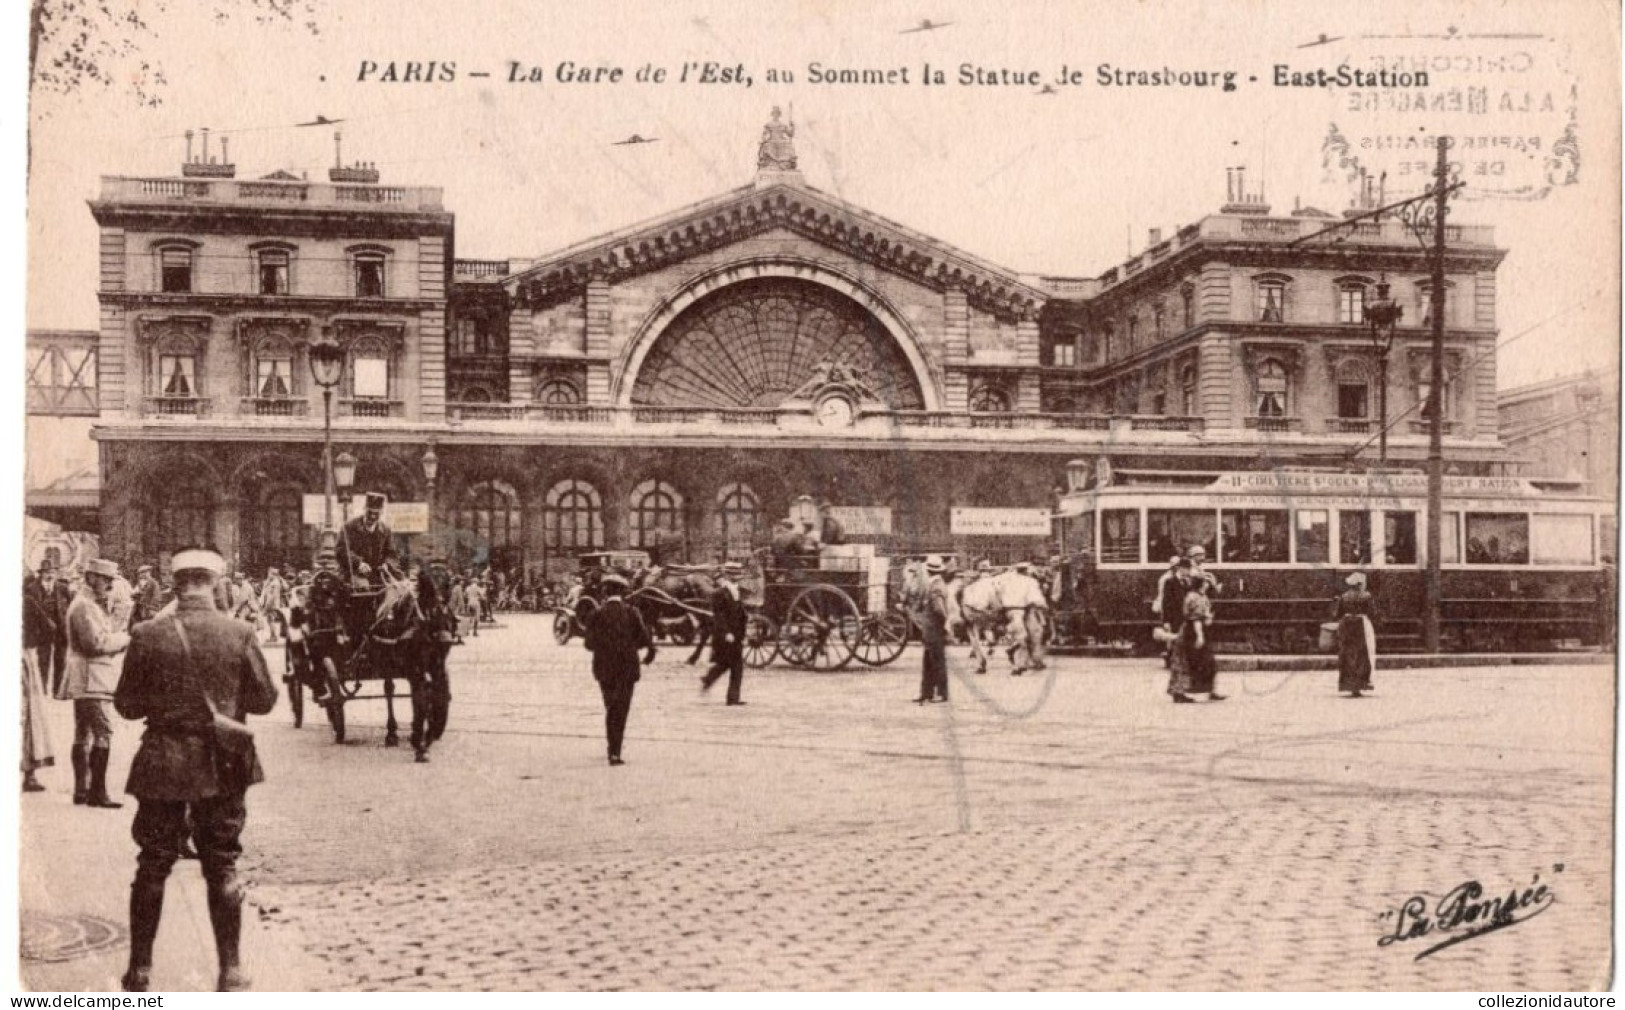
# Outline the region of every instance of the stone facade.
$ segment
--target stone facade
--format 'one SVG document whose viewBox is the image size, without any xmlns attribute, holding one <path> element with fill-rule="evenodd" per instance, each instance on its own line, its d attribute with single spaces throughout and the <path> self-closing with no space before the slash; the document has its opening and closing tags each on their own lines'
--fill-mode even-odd
<svg viewBox="0 0 1625 1010">
<path fill-rule="evenodd" d="M 583 549 L 663 544 L 696 563 L 749 550 L 801 494 L 885 512 L 890 528 L 855 534 L 897 552 L 944 550 L 1007 557 L 1046 550 L 1043 537 L 1001 543 L 953 533 L 951 507 L 1048 509 L 1069 458 L 1109 455 L 1119 467 L 1360 466 L 1378 424 L 1369 333 L 1358 305 L 1385 278 L 1406 308 L 1389 365 L 1392 462 L 1417 466 L 1426 450 L 1416 405 L 1425 256 L 1396 222 L 1360 227 L 1340 243 L 1297 242 L 1325 223 L 1306 216 L 1273 218 L 1260 206 L 1227 206 L 1096 279 L 1021 276 L 814 189 L 793 170 L 768 168 L 750 185 L 536 261 L 447 261 L 454 229 L 437 190 L 297 180 L 106 179 L 92 210 L 102 227 L 101 452 L 104 540 L 120 560 L 159 559 L 188 541 L 210 541 L 248 566 L 300 562 L 314 541 L 298 503 L 321 488 L 322 405 L 306 365 L 311 341 L 331 335 L 349 350 L 333 413 L 334 443 L 358 458 L 357 486 L 433 505 L 430 527 L 464 562 L 566 569 Z M 1493 406 L 1495 245 L 1487 229 L 1451 226 L 1447 453 L 1462 472 L 1488 472 L 1502 458 Z M 421 460 L 432 446 L 440 467 L 431 489 Z"/>
</svg>

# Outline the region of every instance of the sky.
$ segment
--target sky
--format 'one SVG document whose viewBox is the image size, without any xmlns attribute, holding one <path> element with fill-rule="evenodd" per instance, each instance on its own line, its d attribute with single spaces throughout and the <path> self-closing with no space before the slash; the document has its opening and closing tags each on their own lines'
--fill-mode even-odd
<svg viewBox="0 0 1625 1010">
<path fill-rule="evenodd" d="M 1451 221 L 1491 225 L 1508 255 L 1498 275 L 1502 387 L 1617 363 L 1619 322 L 1619 65 L 1617 12 L 1600 3 L 1366 3 L 1336 8 L 1275 3 L 885 3 L 809 0 L 786 3 L 529 3 L 465 0 L 453 6 L 360 0 L 316 12 L 317 29 L 256 23 L 245 0 L 211 0 L 157 13 L 142 2 L 153 31 L 131 39 L 166 78 L 157 107 L 141 107 L 127 90 L 90 85 L 71 95 L 37 94 L 30 112 L 28 326 L 96 328 L 96 231 L 87 208 L 102 175 L 175 175 L 189 128 L 228 134 L 240 178 L 286 169 L 323 179 L 334 158 L 332 127 L 296 127 L 319 116 L 343 121 L 345 159 L 376 162 L 386 183 L 439 186 L 456 217 L 459 258 L 535 257 L 750 182 L 761 128 L 774 104 L 794 117 L 801 168 L 810 184 L 1017 272 L 1093 277 L 1146 247 L 1148 229 L 1172 230 L 1217 210 L 1226 197 L 1226 169 L 1238 166 L 1280 214 L 1300 202 L 1338 212 L 1350 204 L 1355 185 L 1323 164 L 1322 146 L 1334 125 L 1374 172 L 1387 168 L 1389 195 L 1423 186 L 1402 153 L 1361 151 L 1361 137 L 1412 137 L 1432 131 L 1520 141 L 1524 151 L 1490 148 L 1463 159 L 1501 175 L 1469 175 Z M 1275 86 L 1275 69 L 1374 68 L 1395 58 L 1436 66 L 1436 89 L 1483 88 L 1491 107 L 1482 113 L 1416 112 L 1395 107 L 1416 91 Z M 1102 64 L 1114 71 L 1234 71 L 1236 88 L 1099 84 Z M 1546 187 L 1542 161 L 1567 126 L 1573 105 L 1578 177 L 1531 200 L 1499 191 Z M 908 84 L 872 85 L 813 82 L 811 65 L 836 70 L 907 70 Z M 752 85 L 675 82 L 688 61 L 744 67 Z M 963 64 L 993 74 L 1035 71 L 1056 93 L 1025 84 L 958 84 Z M 454 81 L 381 82 L 384 66 L 433 62 Z M 559 81 L 563 62 L 623 69 L 620 83 Z M 511 62 L 541 69 L 543 83 L 510 83 Z M 643 65 L 667 69 L 663 84 L 636 80 Z M 1383 105 L 1376 112 L 1349 108 L 1356 90 Z M 921 84 L 925 63 L 945 73 L 943 85 Z M 790 70 L 794 83 L 768 83 L 768 69 Z M 1064 66 L 1082 83 L 1055 84 Z M 905 33 L 925 18 L 944 27 Z M 634 133 L 655 143 L 615 146 Z M 381 69 L 358 81 L 367 61 Z"/>
</svg>

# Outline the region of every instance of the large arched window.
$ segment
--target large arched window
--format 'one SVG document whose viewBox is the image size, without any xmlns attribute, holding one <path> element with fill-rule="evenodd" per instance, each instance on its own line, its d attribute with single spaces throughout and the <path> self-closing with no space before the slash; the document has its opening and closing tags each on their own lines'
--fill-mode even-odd
<svg viewBox="0 0 1625 1010">
<path fill-rule="evenodd" d="M 184 548 L 213 543 L 214 507 L 207 490 L 195 486 L 176 488 L 154 495 L 147 504 L 144 546 L 154 556 L 166 556 Z"/>
<path fill-rule="evenodd" d="M 641 548 L 659 547 L 683 533 L 682 496 L 671 484 L 651 479 L 637 486 L 630 497 L 631 546 Z"/>
<path fill-rule="evenodd" d="M 543 517 L 545 542 L 549 550 L 563 553 L 600 548 L 604 545 L 600 494 L 591 484 L 573 479 L 568 479 L 557 483 L 546 493 Z"/>
<path fill-rule="evenodd" d="M 1288 370 L 1278 358 L 1264 358 L 1259 364 L 1255 378 L 1257 396 L 1255 414 L 1260 417 L 1287 417 L 1290 409 Z"/>
<path fill-rule="evenodd" d="M 717 504 L 718 539 L 728 558 L 741 558 L 748 555 L 759 529 L 761 510 L 759 498 L 749 486 L 741 483 L 733 483 L 724 486 L 718 493 Z"/>
<path fill-rule="evenodd" d="M 522 541 L 522 511 L 519 495 L 512 486 L 500 481 L 492 480 L 473 485 L 465 491 L 454 515 L 454 525 L 457 529 L 470 531 L 493 550 L 519 546 Z"/>
</svg>

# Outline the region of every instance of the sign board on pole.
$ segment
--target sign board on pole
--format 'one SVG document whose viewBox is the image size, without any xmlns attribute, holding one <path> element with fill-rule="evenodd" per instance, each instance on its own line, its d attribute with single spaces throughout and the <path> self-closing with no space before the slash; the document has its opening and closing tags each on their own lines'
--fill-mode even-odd
<svg viewBox="0 0 1625 1010">
<path fill-rule="evenodd" d="M 950 532 L 954 535 L 1011 536 L 1048 536 L 1050 532 L 1049 512 L 1044 509 L 986 508 L 954 507 L 950 515 Z"/>
<path fill-rule="evenodd" d="M 428 532 L 428 506 L 426 502 L 390 502 L 385 507 L 382 521 L 398 534 L 414 534 Z M 302 498 L 302 516 L 304 524 L 318 527 L 322 526 L 324 514 L 323 502 L 324 496 L 319 494 L 304 494 Z M 334 498 L 331 513 L 335 528 L 364 513 L 364 497 L 355 495 L 348 503 L 348 510 L 343 509 L 339 500 Z"/>
</svg>

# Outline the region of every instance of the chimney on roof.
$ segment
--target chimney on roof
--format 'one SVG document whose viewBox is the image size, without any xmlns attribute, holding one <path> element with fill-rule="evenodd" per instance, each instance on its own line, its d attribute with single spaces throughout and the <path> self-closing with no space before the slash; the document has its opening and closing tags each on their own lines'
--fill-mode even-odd
<svg viewBox="0 0 1625 1010">
<path fill-rule="evenodd" d="M 351 183 L 374 184 L 380 182 L 380 175 L 374 163 L 358 161 L 346 168 L 342 161 L 342 131 L 335 130 L 334 136 L 335 146 L 335 165 L 329 171 L 329 180 L 335 183 Z"/>
<path fill-rule="evenodd" d="M 211 160 L 208 152 L 209 128 L 201 128 L 201 153 L 194 159 L 192 147 L 193 131 L 189 130 L 185 131 L 186 143 L 186 158 L 182 167 L 182 175 L 188 177 L 219 178 L 233 178 L 235 174 L 235 165 L 230 162 L 228 140 L 225 136 L 221 137 L 221 156 L 218 162 Z"/>
<path fill-rule="evenodd" d="M 1160 228 L 1150 228 L 1148 235 L 1148 247 L 1154 247 L 1162 243 L 1162 232 Z"/>
<path fill-rule="evenodd" d="M 1227 203 L 1221 207 L 1221 213 L 1228 214 L 1257 215 L 1267 215 L 1270 209 L 1264 198 L 1262 185 L 1257 193 L 1250 194 L 1246 191 L 1245 178 L 1245 166 L 1238 166 L 1231 168 L 1227 166 Z"/>
</svg>

